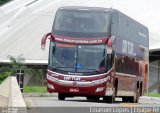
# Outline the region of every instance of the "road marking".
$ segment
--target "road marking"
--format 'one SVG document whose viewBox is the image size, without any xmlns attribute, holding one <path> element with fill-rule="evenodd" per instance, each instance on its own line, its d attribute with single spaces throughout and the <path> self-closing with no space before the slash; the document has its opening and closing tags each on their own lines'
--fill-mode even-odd
<svg viewBox="0 0 160 113">
<path fill-rule="evenodd" d="M 145 113 L 157 113 L 159 112 L 154 112 L 152 108 L 152 111 L 148 111 L 148 112 L 143 108 L 145 107 L 139 107 L 137 106 L 141 104 L 139 103 L 133 103 L 135 104 L 129 103 L 121 103 L 120 105 L 123 107 L 132 108 L 136 108 L 136 107 L 140 109 L 142 110 L 140 111 L 145 111 Z"/>
<path fill-rule="evenodd" d="M 124 107 L 129 107 L 130 108 L 135 107 L 139 104 L 126 103 L 121 103 L 120 105 Z"/>
</svg>

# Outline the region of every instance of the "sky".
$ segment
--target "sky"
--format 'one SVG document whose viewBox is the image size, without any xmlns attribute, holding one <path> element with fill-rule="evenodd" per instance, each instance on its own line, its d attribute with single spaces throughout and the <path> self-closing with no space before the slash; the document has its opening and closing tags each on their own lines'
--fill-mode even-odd
<svg viewBox="0 0 160 113">
<path fill-rule="evenodd" d="M 152 33 L 159 34 L 160 36 L 160 0 L 73 0 L 73 1 L 69 0 L 66 2 L 69 3 L 70 3 L 78 1 L 83 1 L 82 4 L 78 4 L 81 5 L 83 5 L 83 2 L 86 2 L 88 4 L 94 4 L 94 6 L 98 6 L 111 7 L 117 9 L 121 11 L 127 15 L 143 24 L 148 27 L 150 32 Z M 7 9 L 12 9 L 9 4 L 8 7 L 4 8 L 4 11 L 7 11 Z M 51 3 L 51 0 L 40 0 L 43 1 L 50 2 L 51 4 L 54 3 L 54 2 Z M 65 0 L 56 0 L 54 1 L 61 2 L 67 1 Z M 23 0 L 23 2 L 30 1 L 34 1 L 32 0 Z M 20 1 L 22 0 L 18 0 L 16 1 Z M 100 4 L 102 5 L 97 5 Z"/>
<path fill-rule="evenodd" d="M 112 8 L 114 8 L 118 9 L 129 16 L 133 18 L 139 22 L 143 24 L 149 28 L 149 30 L 151 33 L 160 34 L 160 0 L 111 0 L 109 4 L 110 4 Z"/>
</svg>

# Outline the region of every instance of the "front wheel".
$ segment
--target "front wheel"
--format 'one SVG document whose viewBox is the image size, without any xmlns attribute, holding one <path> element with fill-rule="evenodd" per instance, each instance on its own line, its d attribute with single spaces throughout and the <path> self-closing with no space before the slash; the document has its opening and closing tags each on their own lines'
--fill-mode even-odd
<svg viewBox="0 0 160 113">
<path fill-rule="evenodd" d="M 87 96 L 86 99 L 89 100 L 93 100 L 97 101 L 101 98 L 98 96 Z"/>
<path fill-rule="evenodd" d="M 103 96 L 103 101 L 107 103 L 113 103 L 115 99 L 114 98 L 113 96 L 105 96 L 104 98 Z"/>
<path fill-rule="evenodd" d="M 130 101 L 130 97 L 122 97 L 122 101 L 125 102 L 129 102 Z"/>
<path fill-rule="evenodd" d="M 107 103 L 113 103 L 115 100 L 115 90 L 117 89 L 113 88 L 113 95 L 111 96 L 107 96 L 103 97 L 103 101 Z"/>
<path fill-rule="evenodd" d="M 65 100 L 65 95 L 62 93 L 58 93 L 58 100 Z"/>
</svg>

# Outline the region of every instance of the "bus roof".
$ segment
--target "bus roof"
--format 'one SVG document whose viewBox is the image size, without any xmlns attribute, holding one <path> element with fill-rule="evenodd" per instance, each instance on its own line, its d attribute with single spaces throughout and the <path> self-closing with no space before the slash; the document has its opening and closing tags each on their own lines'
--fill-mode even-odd
<svg viewBox="0 0 160 113">
<path fill-rule="evenodd" d="M 85 10 L 98 11 L 109 11 L 114 10 L 110 8 L 96 7 L 92 7 L 78 6 L 64 6 L 59 8 L 61 10 Z"/>
</svg>

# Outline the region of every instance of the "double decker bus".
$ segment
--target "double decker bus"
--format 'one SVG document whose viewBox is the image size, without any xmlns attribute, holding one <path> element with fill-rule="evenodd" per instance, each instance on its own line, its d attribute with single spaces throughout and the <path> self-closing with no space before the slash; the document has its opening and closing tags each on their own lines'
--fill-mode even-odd
<svg viewBox="0 0 160 113">
<path fill-rule="evenodd" d="M 53 93 L 58 93 L 58 100 L 65 100 L 66 97 L 84 96 L 88 99 L 98 100 L 102 97 L 104 101 L 109 103 L 113 103 L 116 97 L 122 97 L 123 102 L 138 102 L 139 98 L 146 90 L 147 85 L 148 69 L 148 59 L 149 43 L 148 28 L 129 17 L 117 10 L 113 9 L 104 8 L 98 7 L 71 7 L 67 6 L 61 7 L 57 10 L 54 20 L 52 30 L 50 33 L 47 33 L 42 37 L 41 44 L 44 49 L 47 37 L 50 39 L 50 43 L 48 64 L 47 81 L 47 86 L 48 92 Z"/>
</svg>

